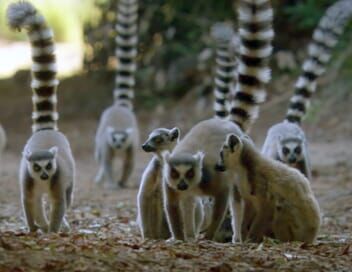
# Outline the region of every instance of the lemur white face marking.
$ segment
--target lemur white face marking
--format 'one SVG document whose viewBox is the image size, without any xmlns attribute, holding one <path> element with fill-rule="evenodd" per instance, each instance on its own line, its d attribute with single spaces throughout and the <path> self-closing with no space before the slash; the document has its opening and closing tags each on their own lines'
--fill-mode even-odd
<svg viewBox="0 0 352 272">
<path fill-rule="evenodd" d="M 152 152 L 157 153 L 161 152 L 165 150 L 171 151 L 175 146 L 179 140 L 180 133 L 179 129 L 176 127 L 170 130 L 168 129 L 160 128 L 156 129 L 151 132 L 146 141 L 142 146 L 142 149 L 146 152 Z"/>
<path fill-rule="evenodd" d="M 133 131 L 133 129 L 132 128 L 128 128 L 124 130 L 119 130 L 112 127 L 108 127 L 107 129 L 108 137 L 108 142 L 111 147 L 115 149 L 124 149 L 128 147 L 131 143 L 131 137 L 130 137 Z"/>
<path fill-rule="evenodd" d="M 57 170 L 57 164 L 56 157 L 58 149 L 56 146 L 47 150 L 33 151 L 35 152 L 29 151 L 25 151 L 24 155 L 26 159 L 27 163 L 27 169 L 31 177 L 35 180 L 50 181 L 56 172 Z"/>
<path fill-rule="evenodd" d="M 225 171 L 234 167 L 232 166 L 235 165 L 240 157 L 243 144 L 240 138 L 234 134 L 230 134 L 226 136 L 226 139 L 220 150 L 220 154 L 219 159 L 215 167 L 216 171 Z"/>
<path fill-rule="evenodd" d="M 203 165 L 204 153 L 200 151 L 193 155 L 185 155 L 172 157 L 169 153 L 165 153 L 165 159 L 164 176 L 165 176 L 169 186 L 174 189 L 180 191 L 190 190 L 195 187 L 198 186 L 201 181 L 202 175 L 202 169 Z"/>
<path fill-rule="evenodd" d="M 303 160 L 303 143 L 302 139 L 298 138 L 290 138 L 286 139 L 280 139 L 278 142 L 278 150 L 279 160 L 290 165 L 297 163 L 299 161 Z"/>
</svg>

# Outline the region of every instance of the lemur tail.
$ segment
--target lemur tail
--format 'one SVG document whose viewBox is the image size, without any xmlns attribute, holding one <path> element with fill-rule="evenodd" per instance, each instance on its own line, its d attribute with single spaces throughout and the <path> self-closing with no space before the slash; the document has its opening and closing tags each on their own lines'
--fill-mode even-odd
<svg viewBox="0 0 352 272">
<path fill-rule="evenodd" d="M 228 117 L 228 102 L 230 94 L 230 88 L 232 84 L 236 77 L 236 72 L 237 62 L 236 55 L 232 52 L 230 48 L 232 39 L 235 34 L 231 26 L 224 23 L 218 23 L 212 26 L 211 35 L 217 45 L 215 62 L 216 60 L 216 66 L 214 80 L 214 99 L 215 97 L 214 106 L 215 116 L 222 119 Z"/>
<path fill-rule="evenodd" d="M 54 41 L 53 40 L 53 32 L 48 26 L 44 18 L 36 9 L 33 5 L 25 1 L 10 4 L 7 10 L 7 17 L 8 23 L 11 29 L 20 31 L 23 27 L 27 30 L 32 50 L 32 80 L 31 85 L 33 92 L 32 98 L 33 104 L 33 109 L 32 118 L 33 122 L 32 129 L 33 132 L 44 129 L 50 129 L 57 130 L 57 122 L 58 118 L 56 89 L 59 82 L 56 77 L 57 72 Z"/>
<path fill-rule="evenodd" d="M 135 75 L 136 68 L 137 46 L 138 40 L 137 31 L 138 9 L 138 0 L 119 0 L 117 10 L 117 18 L 116 29 L 117 33 L 116 40 L 116 56 L 118 60 L 118 64 L 116 73 L 114 95 L 115 103 L 131 108 L 133 108 L 132 101 L 134 97 Z"/>
<path fill-rule="evenodd" d="M 271 80 L 271 71 L 269 67 L 269 58 L 272 52 L 272 42 L 274 35 L 272 24 L 273 22 L 273 12 L 270 0 L 238 0 L 238 13 L 240 44 L 240 55 L 238 71 L 238 82 L 234 97 L 231 104 L 230 120 L 238 124 L 246 133 L 251 125 L 258 116 L 259 110 L 259 104 L 265 101 L 266 93 L 266 89 L 265 85 Z"/>
<path fill-rule="evenodd" d="M 310 98 L 315 91 L 317 78 L 323 74 L 326 69 L 326 65 L 330 60 L 333 49 L 337 43 L 340 36 L 343 32 L 344 28 L 352 16 L 352 0 L 341 0 L 338 1 L 328 8 L 325 14 L 321 19 L 313 34 L 312 40 L 308 47 L 308 57 L 302 65 L 302 72 L 295 84 L 295 91 L 293 97 L 291 98 L 286 118 L 287 121 L 300 124 L 310 104 Z"/>
</svg>

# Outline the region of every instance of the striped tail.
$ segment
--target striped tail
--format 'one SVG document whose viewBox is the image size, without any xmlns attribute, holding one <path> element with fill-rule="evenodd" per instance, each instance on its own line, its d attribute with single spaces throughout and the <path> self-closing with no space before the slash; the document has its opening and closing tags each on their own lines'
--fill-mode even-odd
<svg viewBox="0 0 352 272">
<path fill-rule="evenodd" d="M 326 13 L 321 19 L 313 34 L 312 42 L 309 44 L 308 51 L 308 57 L 303 64 L 302 68 L 302 72 L 295 84 L 295 91 L 293 97 L 291 98 L 286 118 L 289 122 L 300 124 L 304 116 L 308 109 L 310 102 L 310 98 L 315 91 L 317 78 L 323 74 L 326 69 L 326 65 L 330 60 L 333 49 L 337 43 L 340 36 L 343 32 L 344 28 L 352 16 L 352 0 L 340 0 L 327 9 Z"/>
<path fill-rule="evenodd" d="M 117 11 L 117 18 L 116 29 L 117 33 L 116 42 L 116 56 L 118 60 L 117 72 L 115 80 L 115 84 L 114 95 L 115 103 L 133 109 L 132 101 L 134 97 L 135 75 L 136 68 L 137 46 L 138 40 L 137 31 L 138 9 L 138 0 L 119 0 Z"/>
<path fill-rule="evenodd" d="M 223 23 L 218 23 L 213 26 L 211 30 L 211 34 L 212 38 L 216 41 L 217 45 L 216 52 L 216 65 L 214 81 L 214 99 L 215 97 L 214 105 L 215 117 L 223 119 L 227 117 L 229 113 L 227 104 L 229 99 L 230 93 L 230 89 L 231 85 L 235 79 L 236 75 L 237 60 L 234 53 L 230 48 L 231 44 L 230 43 L 232 39 L 235 34 L 231 26 Z"/>
<path fill-rule="evenodd" d="M 31 85 L 33 92 L 32 98 L 33 108 L 32 118 L 33 122 L 32 129 L 33 133 L 43 129 L 50 129 L 57 130 L 57 122 L 58 118 L 56 89 L 59 82 L 56 77 L 57 70 L 56 63 L 55 50 L 52 31 L 48 26 L 43 16 L 39 14 L 35 7 L 31 4 L 22 0 L 21 2 L 10 4 L 7 11 L 7 18 L 10 28 L 16 30 L 27 29 L 32 51 L 32 80 Z"/>
<path fill-rule="evenodd" d="M 238 14 L 239 22 L 240 48 L 240 55 L 238 71 L 238 82 L 234 97 L 231 104 L 230 116 L 230 120 L 234 122 L 247 132 L 254 121 L 258 116 L 259 110 L 259 104 L 265 102 L 266 93 L 266 89 L 265 85 L 271 80 L 271 71 L 269 67 L 269 58 L 272 52 L 272 41 L 274 34 L 272 25 L 273 21 L 273 12 L 270 0 L 239 0 Z"/>
</svg>

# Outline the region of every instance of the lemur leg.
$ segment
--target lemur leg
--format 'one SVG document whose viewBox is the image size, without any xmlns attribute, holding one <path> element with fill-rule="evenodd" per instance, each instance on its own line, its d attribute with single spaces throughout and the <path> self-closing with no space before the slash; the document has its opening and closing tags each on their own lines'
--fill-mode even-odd
<svg viewBox="0 0 352 272">
<path fill-rule="evenodd" d="M 98 184 L 102 182 L 103 181 L 104 173 L 104 167 L 101 154 L 99 150 L 96 150 L 96 161 L 98 162 L 99 168 L 95 178 L 95 183 Z"/>
<path fill-rule="evenodd" d="M 125 187 L 127 182 L 131 175 L 133 171 L 135 162 L 135 156 L 134 152 L 133 147 L 129 147 L 126 151 L 125 157 L 123 163 L 122 174 L 120 182 L 119 181 L 119 186 L 124 187 Z"/>
<path fill-rule="evenodd" d="M 139 217 L 142 235 L 143 239 L 150 238 L 155 238 L 153 237 L 152 226 L 152 222 L 151 222 L 154 215 L 152 213 L 152 207 L 153 205 L 151 197 L 147 192 L 144 192 L 139 196 L 138 201 Z"/>
<path fill-rule="evenodd" d="M 230 209 L 232 217 L 232 225 L 233 233 L 232 242 L 235 243 L 242 242 L 242 226 L 243 222 L 244 206 L 244 201 L 239 192 L 237 186 L 233 186 L 233 194 L 231 194 L 230 199 Z"/>
<path fill-rule="evenodd" d="M 47 232 L 49 227 L 48 224 L 47 218 L 46 217 L 44 204 L 41 196 L 36 196 L 33 203 L 35 218 L 35 220 L 39 227 L 43 232 Z"/>
<path fill-rule="evenodd" d="M 195 208 L 195 217 L 194 215 L 195 221 L 195 232 L 196 236 L 200 234 L 204 219 L 204 211 L 202 203 L 200 199 L 196 199 Z"/>
<path fill-rule="evenodd" d="M 268 213 L 264 210 L 267 208 L 264 202 L 263 202 L 259 200 L 256 204 L 255 207 L 255 215 L 252 223 L 248 232 L 248 236 L 247 236 L 251 241 L 258 242 L 262 241 L 263 238 L 269 228 L 269 224 L 270 225 L 272 220 L 270 219 L 269 221 L 268 217 Z"/>
<path fill-rule="evenodd" d="M 227 189 L 223 191 L 214 196 L 214 203 L 211 223 L 206 231 L 205 236 L 204 238 L 208 240 L 214 240 L 215 235 L 217 231 L 222 223 L 225 216 L 227 210 L 228 204 L 229 193 Z"/>
<path fill-rule="evenodd" d="M 163 186 L 164 196 L 164 206 L 169 228 L 172 234 L 172 238 L 175 240 L 185 240 L 184 227 L 183 229 L 182 211 L 180 205 L 180 200 L 178 194 L 170 188 L 168 186 L 165 181 Z"/>
<path fill-rule="evenodd" d="M 49 232 L 58 232 L 60 229 L 60 227 L 64 217 L 66 208 L 66 198 L 63 193 L 59 192 L 55 192 L 55 193 L 56 194 L 51 196 L 51 208 L 50 215 Z"/>
<path fill-rule="evenodd" d="M 112 188 L 116 188 L 117 186 L 116 182 L 114 182 L 113 175 L 113 165 L 112 167 L 113 161 L 113 155 L 111 151 L 112 150 L 105 150 L 103 158 L 103 168 L 105 180 L 106 180 L 108 184 L 107 187 Z"/>
<path fill-rule="evenodd" d="M 23 197 L 22 195 L 22 203 L 24 210 L 26 222 L 30 232 L 35 232 L 38 228 L 34 221 L 34 199 L 32 195 L 30 194 L 25 193 Z"/>
<path fill-rule="evenodd" d="M 181 206 L 184 222 L 184 231 L 187 239 L 191 240 L 196 238 L 195 225 L 195 213 L 196 201 L 194 197 L 188 197 L 181 200 Z"/>
</svg>

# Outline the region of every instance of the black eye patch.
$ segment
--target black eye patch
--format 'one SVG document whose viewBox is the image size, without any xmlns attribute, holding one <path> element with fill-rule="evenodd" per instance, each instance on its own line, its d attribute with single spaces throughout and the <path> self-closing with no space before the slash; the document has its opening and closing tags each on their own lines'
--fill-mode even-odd
<svg viewBox="0 0 352 272">
<path fill-rule="evenodd" d="M 50 171 L 53 167 L 51 162 L 49 162 L 46 166 L 45 168 L 47 168 L 45 169 Z"/>
<path fill-rule="evenodd" d="M 41 170 L 41 166 L 36 163 L 33 164 L 33 169 L 35 172 L 39 172 Z"/>
<path fill-rule="evenodd" d="M 153 138 L 153 142 L 156 144 L 160 144 L 164 141 L 162 137 L 161 136 L 157 136 Z"/>
<path fill-rule="evenodd" d="M 290 152 L 289 148 L 285 147 L 284 148 L 283 146 L 282 151 L 284 155 L 288 155 Z"/>
</svg>

